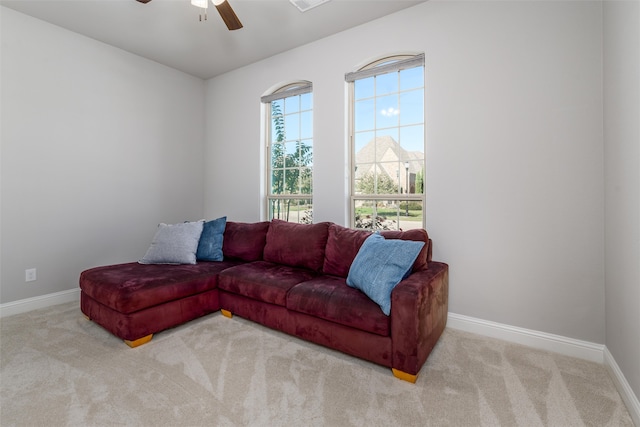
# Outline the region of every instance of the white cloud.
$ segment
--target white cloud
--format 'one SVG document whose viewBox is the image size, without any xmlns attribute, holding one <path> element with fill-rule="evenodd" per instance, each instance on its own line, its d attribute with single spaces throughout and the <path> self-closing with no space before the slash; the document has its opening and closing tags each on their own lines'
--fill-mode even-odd
<svg viewBox="0 0 640 427">
<path fill-rule="evenodd" d="M 385 110 L 381 110 L 381 114 L 384 116 L 396 116 L 399 114 L 399 110 L 392 107 L 389 107 L 389 108 Z"/>
</svg>

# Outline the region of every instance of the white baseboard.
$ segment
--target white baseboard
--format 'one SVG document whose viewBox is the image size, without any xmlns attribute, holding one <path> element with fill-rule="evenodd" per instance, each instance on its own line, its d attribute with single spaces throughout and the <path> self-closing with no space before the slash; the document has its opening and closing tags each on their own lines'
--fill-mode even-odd
<svg viewBox="0 0 640 427">
<path fill-rule="evenodd" d="M 610 374 L 622 398 L 625 403 L 630 414 L 636 426 L 640 426 L 640 402 L 630 386 L 615 360 L 607 348 L 605 346 L 604 353 L 604 363 Z"/>
<path fill-rule="evenodd" d="M 602 364 L 604 360 L 604 345 L 597 344 L 552 334 L 516 327 L 457 314 L 449 312 L 447 327 L 512 342 L 573 357 L 584 359 Z"/>
<path fill-rule="evenodd" d="M 640 427 L 640 404 L 637 397 L 606 346 L 552 334 L 512 326 L 461 315 L 448 313 L 447 327 L 519 344 L 531 347 L 604 364 L 624 402 L 636 426 Z"/>
<path fill-rule="evenodd" d="M 3 304 L 0 304 L 0 318 L 30 311 L 51 306 L 80 300 L 80 290 L 78 288 L 30 298 L 20 300 Z"/>
</svg>

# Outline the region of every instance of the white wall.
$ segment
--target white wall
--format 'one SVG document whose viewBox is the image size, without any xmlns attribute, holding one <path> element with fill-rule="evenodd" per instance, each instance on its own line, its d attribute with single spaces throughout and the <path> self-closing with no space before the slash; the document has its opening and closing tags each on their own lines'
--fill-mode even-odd
<svg viewBox="0 0 640 427">
<path fill-rule="evenodd" d="M 78 275 L 83 269 L 97 265 L 136 260 L 143 256 L 158 223 L 201 218 L 203 209 L 204 82 L 198 79 L 3 7 L 1 11 L 2 60 L 1 69 L 1 128 L 2 264 L 0 294 L 2 303 L 78 288 Z M 37 281 L 25 283 L 24 271 L 28 268 L 37 268 Z"/>
<path fill-rule="evenodd" d="M 427 197 L 427 228 L 435 244 L 434 258 L 450 263 L 450 312 L 598 343 L 604 343 L 604 290 L 602 74 L 602 4 L 595 2 L 429 2 L 209 80 L 207 84 L 207 157 L 205 215 L 211 217 L 226 214 L 232 219 L 251 221 L 261 219 L 259 201 L 263 171 L 260 142 L 260 95 L 279 82 L 304 79 L 314 83 L 314 220 L 347 224 L 345 121 L 345 73 L 381 56 L 401 52 L 426 52 Z"/>
<path fill-rule="evenodd" d="M 606 254 L 606 345 L 625 375 L 636 396 L 640 395 L 640 188 L 640 1 L 604 1 L 604 115 L 606 202 L 605 206 Z"/>
</svg>

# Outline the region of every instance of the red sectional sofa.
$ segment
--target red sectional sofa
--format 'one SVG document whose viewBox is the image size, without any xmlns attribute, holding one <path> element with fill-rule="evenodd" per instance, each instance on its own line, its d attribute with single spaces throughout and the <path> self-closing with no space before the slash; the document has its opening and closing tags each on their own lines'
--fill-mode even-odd
<svg viewBox="0 0 640 427">
<path fill-rule="evenodd" d="M 130 263 L 92 268 L 80 273 L 81 309 L 85 315 L 134 347 L 149 341 L 155 333 L 219 310 L 228 317 L 234 314 L 312 342 L 391 368 L 397 377 L 414 383 L 420 369 L 445 328 L 448 308 L 448 265 L 431 260 L 431 242 L 425 230 L 385 231 L 380 233 L 387 239 L 398 239 L 425 242 L 409 273 L 392 291 L 390 315 L 385 315 L 380 306 L 359 290 L 346 285 L 350 267 L 363 243 L 371 233 L 367 231 L 349 229 L 332 223 L 296 224 L 275 220 L 269 222 L 248 223 L 226 222 L 223 243 L 224 261 L 181 265 L 165 265 Z"/>
</svg>

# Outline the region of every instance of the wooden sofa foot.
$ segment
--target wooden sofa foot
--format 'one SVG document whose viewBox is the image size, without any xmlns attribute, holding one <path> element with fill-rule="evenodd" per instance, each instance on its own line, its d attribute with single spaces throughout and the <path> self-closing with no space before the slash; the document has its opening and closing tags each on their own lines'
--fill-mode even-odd
<svg viewBox="0 0 640 427">
<path fill-rule="evenodd" d="M 409 374 L 405 372 L 392 368 L 393 375 L 397 378 L 401 379 L 402 380 L 407 381 L 411 383 L 415 383 L 417 379 L 418 375 Z"/>
<path fill-rule="evenodd" d="M 146 336 L 132 341 L 128 340 L 124 340 L 124 341 L 129 347 L 134 348 L 147 343 L 152 340 L 153 334 L 150 334 Z"/>
<path fill-rule="evenodd" d="M 89 321 L 91 321 L 91 318 L 85 314 L 83 313 L 84 318 Z"/>
<path fill-rule="evenodd" d="M 221 311 L 222 315 L 228 318 L 232 318 L 233 315 L 232 314 L 230 311 L 223 309 L 221 309 Z"/>
</svg>

